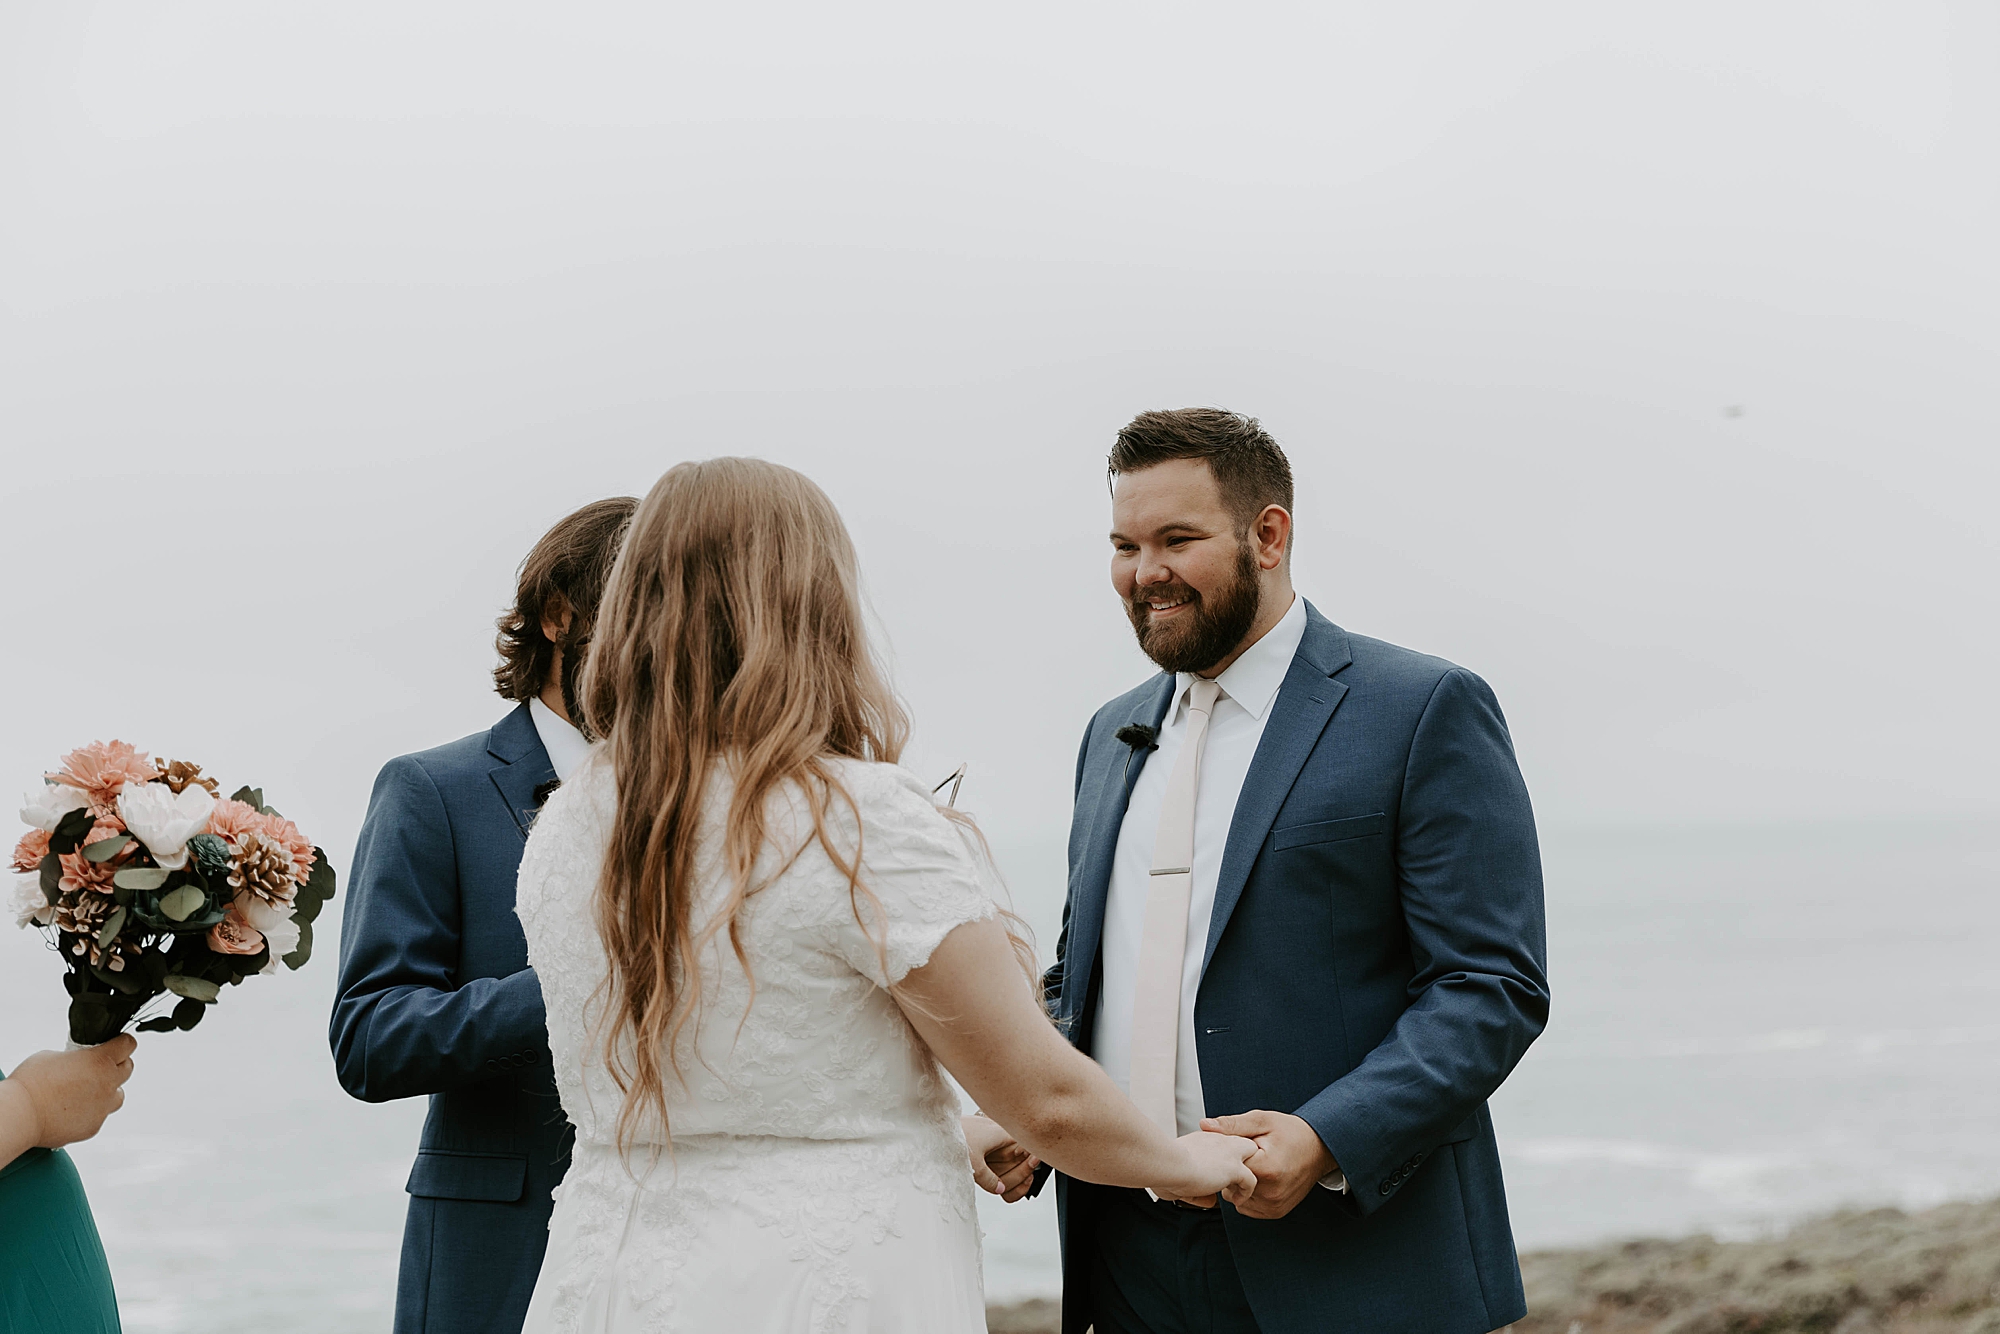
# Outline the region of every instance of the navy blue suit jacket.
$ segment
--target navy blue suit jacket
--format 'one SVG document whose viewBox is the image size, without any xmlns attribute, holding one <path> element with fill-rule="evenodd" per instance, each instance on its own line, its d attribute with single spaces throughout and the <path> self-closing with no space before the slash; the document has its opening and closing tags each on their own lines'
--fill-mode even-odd
<svg viewBox="0 0 2000 1334">
<path fill-rule="evenodd" d="M 536 788 L 556 778 L 525 704 L 484 733 L 389 762 L 378 777 L 357 847 L 344 910 L 339 979 L 329 1035 L 339 1077 L 350 1095 L 373 1102 L 428 1094 L 431 1106 L 412 1173 L 397 1296 L 395 1334 L 519 1334 L 545 1250 L 552 1191 L 568 1166 L 571 1135 L 554 1087 L 541 994 L 514 909 L 517 868 L 537 806 Z"/>
<path fill-rule="evenodd" d="M 1210 1116 L 1262 1109 L 1295 1113 L 1314 1127 L 1349 1179 L 1347 1195 L 1315 1189 L 1283 1220 L 1253 1220 L 1224 1205 L 1226 1235 L 1249 1302 L 1264 1334 L 1486 1334 L 1524 1315 L 1525 1305 L 1487 1101 L 1541 1031 L 1548 1015 L 1542 882 L 1532 810 L 1499 706 L 1483 680 L 1451 663 L 1343 631 L 1307 605 L 1308 624 L 1240 793 L 1225 847 L 1194 1016 L 1204 1098 Z M 1174 679 L 1164 673 L 1099 710 L 1079 753 L 1064 925 L 1047 991 L 1052 1014 L 1076 1044 L 1088 1051 L 1112 858 L 1131 789 L 1147 757 L 1114 737 L 1125 724 L 1162 725 Z M 1058 1177 L 1065 1277 L 1064 1334 L 1080 1334 L 1089 1322 L 1088 1287 L 1101 1187 Z"/>
</svg>

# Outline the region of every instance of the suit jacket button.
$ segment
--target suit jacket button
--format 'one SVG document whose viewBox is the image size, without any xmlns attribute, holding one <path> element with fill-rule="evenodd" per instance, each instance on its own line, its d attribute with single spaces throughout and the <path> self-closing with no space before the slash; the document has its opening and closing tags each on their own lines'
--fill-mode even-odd
<svg viewBox="0 0 2000 1334">
<path fill-rule="evenodd" d="M 1379 1185 L 1378 1192 L 1383 1196 L 1389 1195 L 1393 1188 L 1393 1182 L 1386 1180 Z"/>
</svg>

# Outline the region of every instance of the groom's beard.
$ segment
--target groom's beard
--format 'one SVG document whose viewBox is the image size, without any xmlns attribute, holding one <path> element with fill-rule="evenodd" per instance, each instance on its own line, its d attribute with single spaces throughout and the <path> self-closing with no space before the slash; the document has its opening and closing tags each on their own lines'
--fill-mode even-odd
<svg viewBox="0 0 2000 1334">
<path fill-rule="evenodd" d="M 559 685 L 564 707 L 572 723 L 587 740 L 596 739 L 586 720 L 581 707 L 580 694 L 581 678 L 590 643 L 590 637 L 587 633 L 573 638 L 567 637 L 563 643 Z"/>
<path fill-rule="evenodd" d="M 1238 646 L 1254 624 L 1262 600 L 1258 566 L 1248 543 L 1243 543 L 1233 580 L 1208 599 L 1178 581 L 1134 591 L 1127 608 L 1141 649 L 1165 671 L 1195 673 L 1207 669 Z M 1188 610 L 1164 624 L 1156 623 L 1149 601 L 1186 596 L 1192 602 Z"/>
</svg>

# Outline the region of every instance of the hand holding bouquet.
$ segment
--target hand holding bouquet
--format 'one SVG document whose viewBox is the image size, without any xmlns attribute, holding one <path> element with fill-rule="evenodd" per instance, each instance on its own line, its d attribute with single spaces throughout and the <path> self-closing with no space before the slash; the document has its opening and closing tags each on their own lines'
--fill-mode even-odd
<svg viewBox="0 0 2000 1334">
<path fill-rule="evenodd" d="M 40 926 L 64 959 L 71 1041 L 86 1046 L 104 1042 L 124 1029 L 150 1002 L 168 993 L 180 998 L 171 1011 L 138 1022 L 139 1031 L 191 1030 L 221 991 L 251 974 L 300 967 L 310 959 L 313 921 L 335 891 L 335 874 L 322 851 L 247 786 L 219 801 L 217 785 L 193 764 L 152 760 L 122 741 L 76 749 L 23 803 L 21 818 L 31 827 L 14 852 L 18 924 Z"/>
</svg>

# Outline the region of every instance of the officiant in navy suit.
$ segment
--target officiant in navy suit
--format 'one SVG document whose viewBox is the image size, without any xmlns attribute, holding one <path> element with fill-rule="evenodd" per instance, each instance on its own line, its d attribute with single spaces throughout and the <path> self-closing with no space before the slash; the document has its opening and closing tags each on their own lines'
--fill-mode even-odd
<svg viewBox="0 0 2000 1334">
<path fill-rule="evenodd" d="M 1164 671 L 1095 714 L 1078 758 L 1064 927 L 1047 989 L 1052 1016 L 1158 1123 L 1176 1132 L 1214 1128 L 1255 1138 L 1258 1191 L 1246 1204 L 1168 1200 L 1059 1177 L 1066 1334 L 1326 1334 L 1487 1334 L 1526 1310 L 1487 1101 L 1544 1026 L 1548 1012 L 1541 872 L 1531 806 L 1497 701 L 1482 679 L 1451 663 L 1342 630 L 1297 596 L 1290 582 L 1293 486 L 1286 456 L 1252 418 L 1208 409 L 1145 413 L 1121 431 L 1111 455 L 1113 576 L 1143 649 Z"/>
<path fill-rule="evenodd" d="M 592 503 L 555 524 L 522 563 L 514 608 L 500 621 L 497 692 L 519 705 L 490 730 L 389 762 L 378 777 L 356 851 L 346 904 L 330 1040 L 341 1084 L 354 1096 L 372 1103 L 427 1094 L 431 1105 L 411 1177 L 394 1324 L 395 1334 L 518 1334 L 541 1266 L 555 1187 L 568 1167 L 571 1132 L 558 1101 L 548 1053 L 542 996 L 514 910 L 516 875 L 531 822 L 546 796 L 587 754 L 571 702 L 601 592 L 637 501 L 619 498 Z"/>
</svg>

